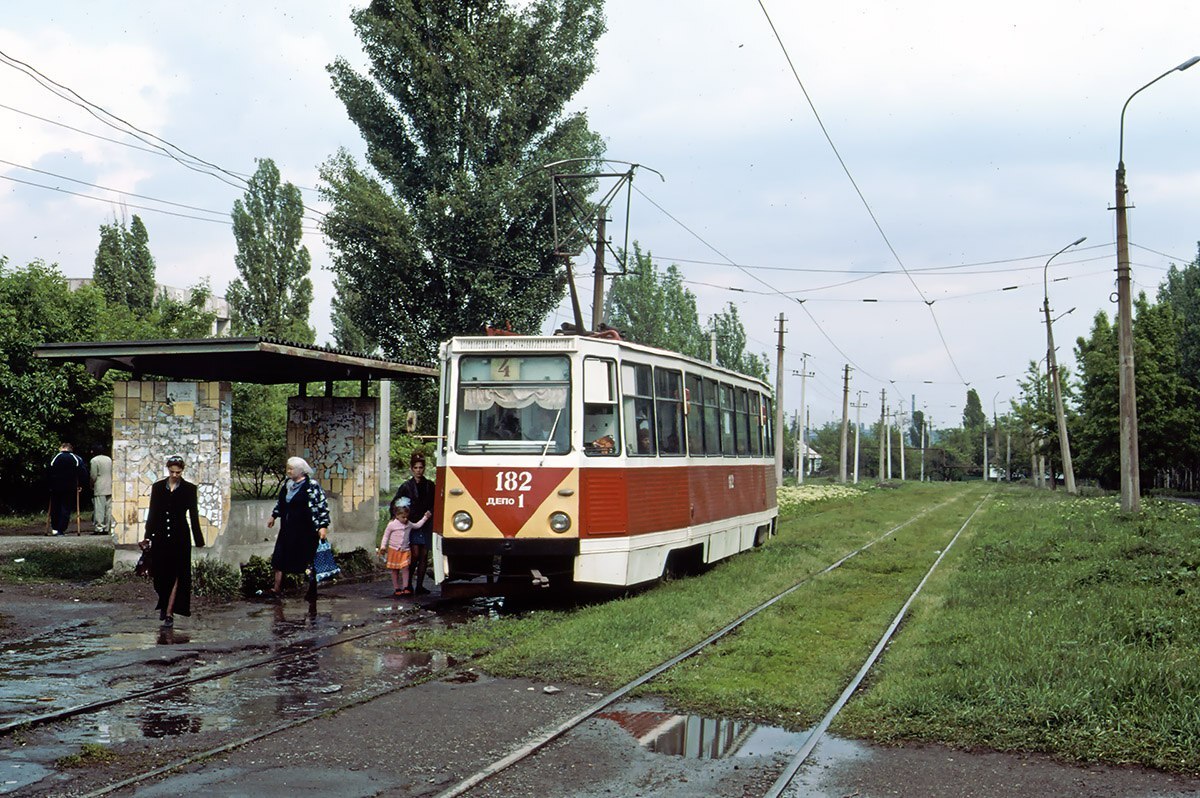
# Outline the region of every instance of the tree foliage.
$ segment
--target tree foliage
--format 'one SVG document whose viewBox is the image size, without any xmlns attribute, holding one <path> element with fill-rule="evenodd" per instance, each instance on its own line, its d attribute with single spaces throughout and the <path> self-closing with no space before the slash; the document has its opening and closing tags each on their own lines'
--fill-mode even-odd
<svg viewBox="0 0 1200 798">
<path fill-rule="evenodd" d="M 615 278 L 605 299 L 605 320 L 628 340 L 708 360 L 707 336 L 700 324 L 695 295 L 685 287 L 679 267 L 673 263 L 661 272 L 649 252 L 643 252 L 635 241 L 632 264 L 625 275 Z"/>
<path fill-rule="evenodd" d="M 710 317 L 707 327 L 709 335 L 716 335 L 717 364 L 765 380 L 769 378 L 770 368 L 767 356 L 763 353 L 756 355 L 746 352 L 747 337 L 736 306 L 731 301 L 725 308 Z"/>
<path fill-rule="evenodd" d="M 42 482 L 44 465 L 62 440 L 70 440 L 81 454 L 94 446 L 108 448 L 111 443 L 112 404 L 111 391 L 112 375 L 97 380 L 81 366 L 51 362 L 34 357 L 34 348 L 44 343 L 142 338 L 196 337 L 211 328 L 212 316 L 202 311 L 207 295 L 202 288 L 193 293 L 193 304 L 184 305 L 160 296 L 145 315 L 139 315 L 123 304 L 109 305 L 94 284 L 72 292 L 56 267 L 37 261 L 15 270 L 0 256 L 0 486 L 0 510 L 44 509 Z"/>
<path fill-rule="evenodd" d="M 1198 245 L 1198 257 L 1181 269 L 1172 263 L 1164 280 L 1159 289 L 1158 298 L 1172 307 L 1177 326 L 1180 372 L 1192 387 L 1200 389 L 1200 245 Z"/>
<path fill-rule="evenodd" d="M 604 152 L 599 136 L 589 129 L 584 113 L 568 113 L 564 107 L 593 71 L 596 43 L 604 28 L 601 0 L 534 0 L 518 8 L 497 0 L 469 0 L 459 3 L 423 3 L 412 0 L 376 0 L 351 16 L 371 67 L 365 76 L 339 58 L 329 68 L 335 91 L 366 141 L 367 168 L 342 150 L 322 165 L 323 193 L 333 207 L 321 225 L 331 245 L 334 271 L 340 276 L 340 306 L 350 322 L 388 356 L 430 361 L 440 340 L 498 322 L 522 332 L 533 332 L 561 297 L 565 286 L 562 264 L 553 252 L 551 205 L 542 166 L 568 158 L 596 159 Z M 582 203 L 588 186 L 579 186 L 577 200 Z"/>
<path fill-rule="evenodd" d="M 148 231 L 139 216 L 134 214 L 130 226 L 116 220 L 100 225 L 100 241 L 93 266 L 93 280 L 109 306 L 124 306 L 138 316 L 143 316 L 150 312 L 155 300 L 155 262 L 149 248 Z"/>
<path fill-rule="evenodd" d="M 258 335 L 311 344 L 316 336 L 308 321 L 313 291 L 310 277 L 311 261 L 307 248 L 301 244 L 304 207 L 299 189 L 289 182 L 281 184 L 279 171 L 271 158 L 257 160 L 258 165 L 243 199 L 236 200 L 232 210 L 233 232 L 237 245 L 235 261 L 239 276 L 230 283 L 226 293 L 234 333 Z"/>
</svg>

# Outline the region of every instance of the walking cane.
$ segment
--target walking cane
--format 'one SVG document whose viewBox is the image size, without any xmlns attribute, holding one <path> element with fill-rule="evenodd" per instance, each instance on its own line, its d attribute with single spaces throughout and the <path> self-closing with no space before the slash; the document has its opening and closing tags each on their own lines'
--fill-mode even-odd
<svg viewBox="0 0 1200 798">
<path fill-rule="evenodd" d="M 77 536 L 81 536 L 81 518 L 80 503 L 81 489 L 77 488 L 76 499 L 76 530 Z"/>
<path fill-rule="evenodd" d="M 46 529 L 46 534 L 50 536 L 52 529 L 52 517 L 53 501 L 53 497 L 49 500 L 48 507 Z"/>
</svg>

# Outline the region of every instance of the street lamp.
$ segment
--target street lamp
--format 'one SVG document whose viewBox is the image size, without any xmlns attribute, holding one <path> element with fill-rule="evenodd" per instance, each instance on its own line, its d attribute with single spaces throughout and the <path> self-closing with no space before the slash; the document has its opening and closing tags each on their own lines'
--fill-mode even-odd
<svg viewBox="0 0 1200 798">
<path fill-rule="evenodd" d="M 1049 375 L 1054 396 L 1055 410 L 1060 441 L 1061 462 L 1063 466 L 1066 490 L 1068 494 L 1073 495 L 1077 493 L 1074 476 L 1062 397 L 1060 379 L 1056 362 L 1048 295 L 1048 268 L 1053 259 L 1068 249 L 1078 245 L 1086 240 L 1086 235 L 1062 248 L 1048 259 L 1044 268 L 1044 310 L 1047 336 L 1047 358 Z"/>
<path fill-rule="evenodd" d="M 1132 333 L 1131 282 L 1126 206 L 1127 192 L 1123 154 L 1124 119 L 1127 106 L 1137 94 L 1175 71 L 1183 71 L 1200 62 L 1200 56 L 1196 56 L 1169 70 L 1135 91 L 1126 101 L 1122 109 L 1120 121 L 1119 158 L 1116 174 L 1116 216 L 1118 267 L 1117 271 L 1119 368 L 1119 400 L 1120 500 L 1122 512 L 1136 514 L 1139 510 L 1140 498 L 1135 377 Z"/>
</svg>

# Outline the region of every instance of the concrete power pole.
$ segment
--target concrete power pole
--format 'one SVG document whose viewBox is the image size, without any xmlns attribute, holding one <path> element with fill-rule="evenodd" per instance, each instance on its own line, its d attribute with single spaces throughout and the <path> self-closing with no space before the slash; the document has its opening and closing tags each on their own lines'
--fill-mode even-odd
<svg viewBox="0 0 1200 798">
<path fill-rule="evenodd" d="M 603 322 L 604 288 L 605 271 L 604 258 L 604 253 L 606 246 L 606 237 L 605 228 L 607 208 L 602 206 L 597 211 L 597 244 L 594 277 L 592 327 L 593 331 L 599 331 L 600 326 Z"/>
<path fill-rule="evenodd" d="M 897 428 L 899 445 L 900 465 L 900 477 L 901 481 L 906 481 L 906 462 L 904 436 L 904 422 L 906 415 L 902 408 L 897 413 Z"/>
<path fill-rule="evenodd" d="M 887 435 L 887 429 L 886 420 L 887 416 L 886 399 L 886 390 L 881 388 L 881 413 L 880 422 L 878 478 L 880 482 L 884 481 L 885 443 L 885 435 Z"/>
<path fill-rule="evenodd" d="M 784 328 L 785 318 L 784 314 L 780 312 L 779 317 L 777 357 L 777 375 L 776 386 L 774 430 L 775 450 L 775 470 L 776 486 L 782 485 L 783 479 L 783 458 L 784 454 L 783 437 L 783 426 L 784 378 L 783 364 L 784 350 Z"/>
<path fill-rule="evenodd" d="M 861 423 L 861 412 L 865 404 L 862 400 L 863 391 L 857 391 L 856 401 L 854 405 L 856 409 L 855 436 L 855 449 L 854 460 L 853 483 L 858 484 L 859 478 L 860 443 Z"/>
<path fill-rule="evenodd" d="M 805 460 L 807 456 L 807 422 L 802 429 L 802 435 L 798 444 L 799 454 L 799 465 L 797 471 L 797 484 L 804 484 Z M 807 358 L 811 355 L 802 352 L 802 368 L 799 374 L 801 378 L 800 409 L 803 414 L 806 408 L 806 380 L 809 375 L 807 371 Z"/>
<path fill-rule="evenodd" d="M 840 441 L 839 483 L 843 484 L 847 483 L 848 471 L 847 455 L 848 451 L 849 391 L 849 383 L 850 367 L 847 363 L 844 368 L 843 408 Z"/>
</svg>

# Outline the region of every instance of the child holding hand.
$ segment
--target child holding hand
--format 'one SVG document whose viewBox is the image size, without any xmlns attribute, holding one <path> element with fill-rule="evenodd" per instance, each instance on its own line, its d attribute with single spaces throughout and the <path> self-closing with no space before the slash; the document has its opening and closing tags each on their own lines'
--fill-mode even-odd
<svg viewBox="0 0 1200 798">
<path fill-rule="evenodd" d="M 426 512 L 419 522 L 413 523 L 409 521 L 410 500 L 406 497 L 401 497 L 392 504 L 392 519 L 386 527 L 379 549 L 380 556 L 386 554 L 386 568 L 390 571 L 394 589 L 393 596 L 398 598 L 413 595 L 409 584 L 410 548 L 410 534 L 412 529 L 421 528 L 430 518 L 432 513 Z"/>
</svg>

